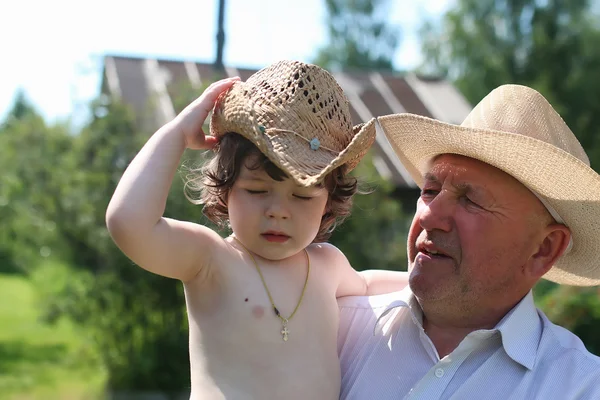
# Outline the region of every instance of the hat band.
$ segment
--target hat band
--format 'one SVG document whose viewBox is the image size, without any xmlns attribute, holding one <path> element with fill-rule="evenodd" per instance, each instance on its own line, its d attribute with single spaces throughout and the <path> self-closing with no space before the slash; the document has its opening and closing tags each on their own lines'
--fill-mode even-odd
<svg viewBox="0 0 600 400">
<path fill-rule="evenodd" d="M 303 140 L 307 142 L 311 150 L 315 151 L 321 149 L 327 150 L 335 155 L 339 155 L 340 152 L 322 145 L 318 138 L 307 139 L 302 135 L 294 131 L 285 129 L 275 128 L 266 128 L 262 125 L 258 125 L 258 129 L 262 134 L 271 133 L 287 133 L 292 134 Z"/>
<path fill-rule="evenodd" d="M 543 197 L 539 195 L 533 190 L 529 189 L 540 201 L 544 206 L 557 223 L 564 225 L 568 227 L 567 225 L 557 212 Z M 571 234 L 570 236 L 569 243 L 563 255 L 568 254 L 571 250 L 573 246 L 573 239 Z"/>
</svg>

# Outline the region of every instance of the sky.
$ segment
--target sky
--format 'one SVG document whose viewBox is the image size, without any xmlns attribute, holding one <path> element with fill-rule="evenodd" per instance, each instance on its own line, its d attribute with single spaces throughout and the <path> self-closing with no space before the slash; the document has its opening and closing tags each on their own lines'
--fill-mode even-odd
<svg viewBox="0 0 600 400">
<path fill-rule="evenodd" d="M 216 52 L 216 32 L 218 0 L 171 0 L 153 4 L 140 0 L 79 0 L 19 0 L 0 4 L 0 32 L 2 55 L 0 66 L 0 121 L 5 116 L 19 87 L 24 90 L 28 98 L 49 122 L 82 119 L 86 114 L 88 102 L 99 94 L 103 55 L 141 56 L 201 62 L 213 62 Z M 259 68 L 282 59 L 292 59 L 308 62 L 313 60 L 319 48 L 327 43 L 325 0 L 226 0 L 224 64 L 233 66 Z M 421 60 L 417 30 L 424 19 L 439 16 L 452 5 L 453 0 L 390 0 L 390 22 L 401 29 L 401 43 L 393 59 L 396 69 L 415 68 Z"/>
</svg>

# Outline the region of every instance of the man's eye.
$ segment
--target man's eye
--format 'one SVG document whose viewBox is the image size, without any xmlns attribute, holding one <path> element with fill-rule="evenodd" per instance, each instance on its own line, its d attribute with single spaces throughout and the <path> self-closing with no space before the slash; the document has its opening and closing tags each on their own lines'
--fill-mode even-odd
<svg viewBox="0 0 600 400">
<path fill-rule="evenodd" d="M 470 197 L 464 196 L 464 200 L 469 204 L 477 207 L 480 207 L 479 204 L 478 204 L 474 201 L 469 198 Z"/>
</svg>

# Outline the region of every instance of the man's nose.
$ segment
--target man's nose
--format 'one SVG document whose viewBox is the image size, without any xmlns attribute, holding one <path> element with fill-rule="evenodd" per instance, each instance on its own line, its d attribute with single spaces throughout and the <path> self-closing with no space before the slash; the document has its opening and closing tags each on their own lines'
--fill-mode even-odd
<svg viewBox="0 0 600 400">
<path fill-rule="evenodd" d="M 452 219 L 456 204 L 456 202 L 452 200 L 450 193 L 440 192 L 436 197 L 427 202 L 423 202 L 418 206 L 419 222 L 422 228 L 428 231 L 439 230 L 449 232 L 452 228 Z"/>
</svg>

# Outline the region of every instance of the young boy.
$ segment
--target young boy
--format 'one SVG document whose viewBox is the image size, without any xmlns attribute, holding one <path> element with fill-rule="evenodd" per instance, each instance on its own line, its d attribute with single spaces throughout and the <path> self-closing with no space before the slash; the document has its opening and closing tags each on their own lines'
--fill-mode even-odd
<svg viewBox="0 0 600 400">
<path fill-rule="evenodd" d="M 342 253 L 332 245 L 324 243 L 337 223 L 349 213 L 357 181 L 347 174 L 360 160 L 375 139 L 374 121 L 352 129 L 348 104 L 343 92 L 331 75 L 317 66 L 284 61 L 257 72 L 244 83 L 234 78 L 215 82 L 195 101 L 151 137 L 126 170 L 108 207 L 107 224 L 112 237 L 125 254 L 148 271 L 180 280 L 184 283 L 189 320 L 192 399 L 338 399 L 340 387 L 340 373 L 337 353 L 338 297 L 381 293 L 402 289 L 407 283 L 406 274 L 386 271 L 356 272 Z M 215 156 L 187 188 L 200 188 L 204 211 L 213 221 L 229 224 L 233 234 L 225 239 L 205 226 L 163 217 L 168 191 L 185 147 L 195 149 L 214 149 Z M 203 134 L 202 125 L 214 105 L 210 137 Z"/>
</svg>

